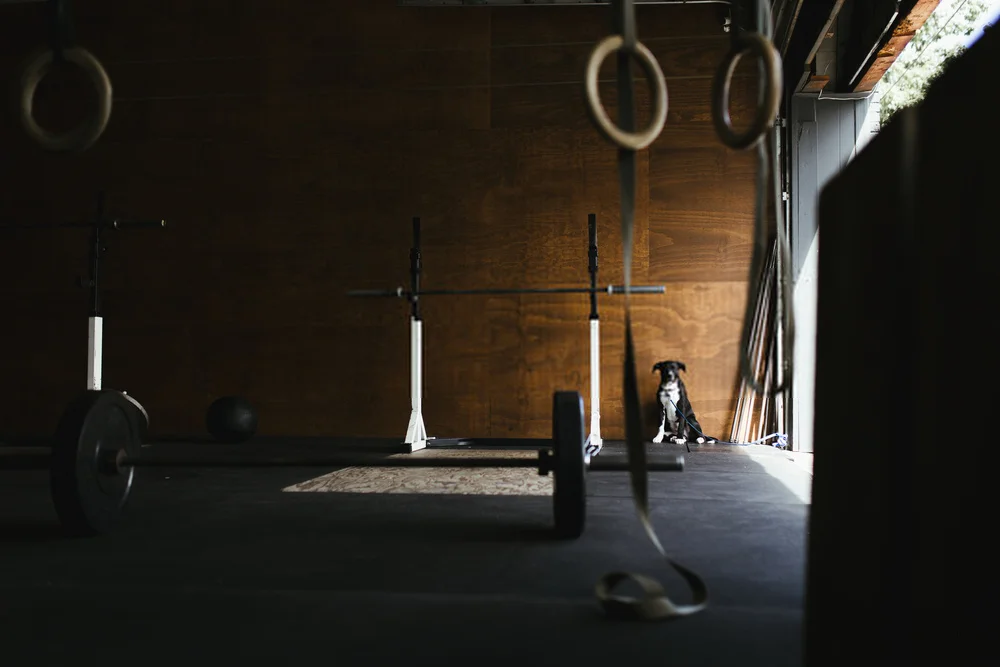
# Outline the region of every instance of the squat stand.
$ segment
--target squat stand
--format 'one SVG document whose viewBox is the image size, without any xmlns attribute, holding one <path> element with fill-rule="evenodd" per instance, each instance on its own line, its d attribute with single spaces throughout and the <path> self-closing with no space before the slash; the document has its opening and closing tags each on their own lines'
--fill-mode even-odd
<svg viewBox="0 0 1000 667">
<path fill-rule="evenodd" d="M 130 221 L 106 218 L 105 194 L 102 190 L 98 197 L 98 207 L 96 217 L 91 225 L 92 231 L 90 242 L 89 275 L 86 281 L 81 280 L 80 284 L 90 289 L 90 306 L 88 320 L 88 341 L 87 390 L 102 390 L 103 348 L 103 320 L 100 295 L 100 258 L 107 251 L 101 231 L 106 227 L 119 230 L 127 228 L 161 228 L 165 226 L 165 220 L 145 221 Z M 118 391 L 138 410 L 144 419 L 143 427 L 148 426 L 149 420 L 148 413 L 138 401 L 122 390 Z"/>
<path fill-rule="evenodd" d="M 411 305 L 410 330 L 410 379 L 411 413 L 404 441 L 407 452 L 411 453 L 426 448 L 428 438 L 422 414 L 422 325 L 419 299 L 421 264 L 420 241 L 420 218 L 413 217 L 413 246 L 410 251 L 410 278 L 411 294 L 409 298 Z"/>
<path fill-rule="evenodd" d="M 89 222 L 63 222 L 39 224 L 9 223 L 0 223 L 0 230 L 46 230 L 70 228 L 86 228 L 92 230 L 89 242 L 88 273 L 87 279 L 78 279 L 78 286 L 89 288 L 88 337 L 86 390 L 102 390 L 103 344 L 103 321 L 100 291 L 100 268 L 101 257 L 107 250 L 105 237 L 103 232 L 107 229 L 119 230 L 144 228 L 149 229 L 163 228 L 166 224 L 164 220 L 139 221 L 110 218 L 106 217 L 105 194 L 102 190 L 98 196 L 98 204 L 95 218 Z M 144 428 L 148 423 L 148 415 L 143 407 L 123 391 L 119 392 L 142 414 Z"/>
<path fill-rule="evenodd" d="M 413 245 L 410 252 L 410 290 L 399 287 L 394 290 L 350 290 L 348 295 L 363 297 L 406 297 L 411 304 L 410 327 L 410 385 L 411 411 L 404 441 L 404 451 L 410 453 L 427 448 L 467 447 L 507 449 L 538 446 L 537 439 L 487 438 L 449 438 L 439 439 L 428 436 L 422 413 L 422 322 L 419 299 L 423 295 L 446 295 L 550 293 L 588 293 L 590 300 L 590 363 L 591 385 L 590 400 L 591 406 L 590 433 L 586 440 L 585 449 L 590 456 L 601 451 L 603 441 L 600 432 L 600 325 L 597 303 L 597 292 L 605 291 L 609 294 L 624 294 L 624 288 L 610 285 L 604 291 L 597 288 L 598 255 L 595 214 L 588 214 L 589 243 L 588 248 L 588 271 L 591 285 L 587 288 L 421 290 L 420 280 L 422 266 L 420 244 L 420 218 L 413 218 Z M 638 294 L 661 294 L 666 291 L 664 286 L 632 286 L 631 291 Z"/>
<path fill-rule="evenodd" d="M 590 299 L 591 310 L 589 318 L 590 324 L 590 377 L 591 381 L 590 404 L 590 432 L 586 446 L 587 451 L 592 454 L 599 452 L 603 443 L 600 433 L 600 323 L 597 306 L 597 283 L 598 257 L 596 226 L 596 214 L 588 214 L 589 240 L 589 263 L 588 267 L 591 288 Z"/>
</svg>

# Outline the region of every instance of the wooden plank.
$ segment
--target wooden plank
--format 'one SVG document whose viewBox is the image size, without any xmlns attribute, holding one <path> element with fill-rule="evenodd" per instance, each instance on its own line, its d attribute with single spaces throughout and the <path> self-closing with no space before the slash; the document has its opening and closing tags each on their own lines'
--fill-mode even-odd
<svg viewBox="0 0 1000 667">
<path fill-rule="evenodd" d="M 261 16 L 279 28 L 270 30 L 268 47 L 271 51 L 285 53 L 301 49 L 317 52 L 337 53 L 345 51 L 428 50 L 470 51 L 482 48 L 490 43 L 490 15 L 489 11 L 443 8 L 399 7 L 394 0 L 339 0 L 333 3 L 320 0 L 297 2 L 293 11 L 283 0 L 265 0 L 271 8 Z"/>
<path fill-rule="evenodd" d="M 495 86 L 524 84 L 582 82 L 589 57 L 594 45 L 588 42 L 568 44 L 551 44 L 496 48 L 492 49 L 490 61 L 490 82 Z M 644 42 L 654 54 L 666 78 L 682 78 L 694 76 L 713 76 L 729 46 L 729 39 L 723 36 L 682 39 L 651 39 Z M 608 57 L 603 63 L 600 76 L 601 80 L 613 80 L 616 76 L 616 59 Z M 637 66 L 635 75 L 638 81 L 643 75 Z"/>
<path fill-rule="evenodd" d="M 497 87 L 492 90 L 491 109 L 491 123 L 494 128 L 512 128 L 560 126 L 580 130 L 589 129 L 596 132 L 587 115 L 581 84 Z M 711 129 L 710 101 L 712 78 L 706 77 L 680 80 L 668 83 L 668 113 L 665 133 L 671 132 L 679 126 L 683 126 L 682 133 L 697 123 Z M 753 109 L 756 86 L 755 79 L 740 77 L 733 80 L 730 107 L 734 125 L 739 128 L 749 124 L 749 115 Z M 603 83 L 598 85 L 601 98 L 610 117 L 615 118 L 617 113 L 616 88 L 613 83 Z M 648 91 L 645 86 L 635 86 L 637 118 L 640 123 L 647 121 L 650 115 Z"/>
<path fill-rule="evenodd" d="M 550 437 L 552 429 L 552 393 L 561 390 L 575 390 L 587 397 L 589 389 L 589 307 L 587 298 L 579 296 L 548 296 L 538 297 L 527 295 L 520 298 L 519 329 L 521 336 L 518 358 L 518 385 L 521 399 L 517 411 L 518 429 L 528 432 L 528 437 Z"/>
<path fill-rule="evenodd" d="M 752 153 L 733 151 L 725 147 L 680 150 L 655 150 L 651 158 L 650 228 L 650 281 L 694 280 L 699 281 L 736 281 L 745 279 L 752 250 L 754 179 L 756 160 Z"/>
<path fill-rule="evenodd" d="M 472 50 L 489 43 L 489 13 L 481 11 L 435 11 L 397 6 L 393 0 L 339 0 L 335 3 L 300 0 L 291 5 L 280 0 L 255 0 L 233 3 L 152 0 L 138 4 L 124 0 L 112 0 L 73 7 L 79 42 L 100 52 L 100 57 L 110 60 L 168 60 L 182 58 L 238 57 L 260 52 L 287 53 L 298 50 L 330 53 L 367 50 Z M 11 26 L 11 35 L 23 50 L 45 40 L 44 7 L 38 3 L 3 7 L 4 23 Z"/>
<path fill-rule="evenodd" d="M 515 7 L 491 7 L 491 39 L 494 46 L 549 44 L 575 41 L 595 44 L 612 32 L 612 15 L 610 6 L 588 7 L 584 6 L 550 7 L 535 6 L 530 8 L 531 16 L 526 16 L 525 8 Z M 723 34 L 717 10 L 711 7 L 693 5 L 689 7 L 651 6 L 640 6 L 635 9 L 640 38 L 645 42 L 651 38 L 676 37 L 715 36 Z"/>
<path fill-rule="evenodd" d="M 426 423 L 430 434 L 438 437 L 489 436 L 496 433 L 496 424 L 504 418 L 504 402 L 509 394 L 516 394 L 516 378 L 510 374 L 510 364 L 519 341 L 512 333 L 512 325 L 516 324 L 516 296 L 464 296 L 451 298 L 426 299 L 424 314 Z"/>
<path fill-rule="evenodd" d="M 130 100 L 241 96 L 254 99 L 278 100 L 285 95 L 323 94 L 350 98 L 357 89 L 432 88 L 483 86 L 488 83 L 489 54 L 486 49 L 465 51 L 359 51 L 333 54 L 287 53 L 272 57 L 259 51 L 252 56 L 226 58 L 110 62 L 105 65 L 114 86 L 117 100 Z"/>
<path fill-rule="evenodd" d="M 322 138 L 326 134 L 338 134 L 349 129 L 356 132 L 383 130 L 389 127 L 418 129 L 485 128 L 489 125 L 489 90 L 470 88 L 457 90 L 359 90 L 327 95 L 284 96 L 279 98 L 211 97 L 184 99 L 124 101 L 115 107 L 103 141 L 129 141 L 154 139 L 218 141 L 232 142 L 265 140 L 275 142 L 302 143 Z"/>
<path fill-rule="evenodd" d="M 915 0 L 911 9 L 904 17 L 898 19 L 895 27 L 885 44 L 881 45 L 875 59 L 871 63 L 868 68 L 862 75 L 853 90 L 857 92 L 867 92 L 873 90 L 876 85 L 895 61 L 898 56 L 938 6 L 940 0 Z"/>
<path fill-rule="evenodd" d="M 249 326 L 216 327 L 197 331 L 192 338 L 192 354 L 198 370 L 197 385 L 212 394 L 241 393 L 253 400 L 300 400 L 313 403 L 326 402 L 333 413 L 351 423 L 350 413 L 354 413 L 378 420 L 378 411 L 390 409 L 397 402 L 401 410 L 408 403 L 407 348 L 406 321 L 402 317 L 394 331 L 375 337 L 366 329 L 355 330 L 332 325 L 307 327 L 279 322 Z M 351 345 L 355 362 L 347 365 L 338 351 L 343 344 Z M 295 424 L 277 422 L 275 426 L 287 433 L 296 433 Z M 364 407 L 377 397 L 383 406 L 377 409 Z"/>
<path fill-rule="evenodd" d="M 4 209 L 36 220 L 90 215 L 97 189 L 107 187 L 114 207 L 125 214 L 163 216 L 173 223 L 163 232 L 116 237 L 104 262 L 110 374 L 150 405 L 154 432 L 203 432 L 204 409 L 218 394 L 247 393 L 260 410 L 262 434 L 403 436 L 409 411 L 407 310 L 404 301 L 348 299 L 346 288 L 406 284 L 411 216 L 424 218 L 425 286 L 535 287 L 586 284 L 586 214 L 597 213 L 602 283 L 622 281 L 616 153 L 587 120 L 579 85 L 549 86 L 545 78 L 572 73 L 580 56 L 607 31 L 607 8 L 574 25 L 538 21 L 545 12 L 596 10 L 535 7 L 512 24 L 506 11 L 403 10 L 389 0 L 297 3 L 295 12 L 273 0 L 255 0 L 239 7 L 201 3 L 131 5 L 117 1 L 87 4 L 83 28 L 102 44 L 119 93 L 108 131 L 95 148 L 70 158 L 46 154 L 27 142 L 8 108 L 0 112 L 0 135 L 16 163 Z M 704 72 L 701 77 L 671 79 L 668 127 L 653 148 L 640 154 L 634 281 L 670 278 L 670 295 L 635 299 L 635 324 L 643 369 L 667 355 L 689 362 L 693 399 L 704 425 L 723 427 L 731 410 L 742 274 L 734 270 L 741 211 L 750 211 L 744 155 L 725 151 L 714 136 L 708 109 L 711 70 L 723 45 L 709 9 L 668 9 L 643 20 L 643 35 L 673 73 Z M 435 435 L 546 436 L 550 431 L 552 390 L 588 387 L 585 296 L 427 299 L 425 305 L 426 422 Z M 69 400 L 82 383 L 85 293 L 70 286 L 86 268 L 86 232 L 0 244 L 7 311 L 33 327 L 3 335 L 4 349 L 32 348 L 14 361 L 11 376 L 21 396 L 53 387 Z M 603 296 L 604 436 L 621 437 L 621 301 Z M 48 412 L 18 398 L 0 418 L 12 426 L 54 422 L 65 400 Z M 734 116 L 742 122 L 754 97 L 751 76 L 734 82 Z M 655 376 L 641 373 L 650 428 L 655 426 Z M 644 86 L 639 85 L 640 123 L 649 115 Z M 614 115 L 614 84 L 606 84 L 601 93 Z M 533 48 L 512 47 L 518 34 Z M 0 32 L 25 30 L 6 22 Z"/>
<path fill-rule="evenodd" d="M 803 87 L 802 92 L 810 93 L 822 91 L 830 82 L 830 76 L 811 75 Z"/>
</svg>

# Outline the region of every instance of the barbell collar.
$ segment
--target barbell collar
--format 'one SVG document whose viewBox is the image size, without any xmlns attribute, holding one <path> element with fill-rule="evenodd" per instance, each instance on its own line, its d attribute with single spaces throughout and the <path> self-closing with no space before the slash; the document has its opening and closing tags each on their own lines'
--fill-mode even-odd
<svg viewBox="0 0 1000 667">
<path fill-rule="evenodd" d="M 166 220 L 121 220 L 117 219 L 111 222 L 112 227 L 117 230 L 132 229 L 158 229 L 166 227 Z"/>
</svg>

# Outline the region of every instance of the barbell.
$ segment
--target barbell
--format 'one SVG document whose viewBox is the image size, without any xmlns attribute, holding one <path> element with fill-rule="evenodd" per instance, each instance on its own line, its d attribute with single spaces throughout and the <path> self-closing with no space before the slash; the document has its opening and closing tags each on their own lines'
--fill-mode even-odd
<svg viewBox="0 0 1000 667">
<path fill-rule="evenodd" d="M 609 285 L 603 288 L 591 287 L 542 288 L 489 288 L 425 290 L 413 291 L 398 287 L 394 289 L 360 289 L 347 291 L 347 295 L 353 297 L 392 297 L 407 298 L 442 295 L 446 296 L 457 295 L 501 295 L 524 294 L 554 294 L 605 293 L 611 295 L 623 295 L 627 289 L 620 285 Z M 666 290 L 665 286 L 632 286 L 628 289 L 631 294 L 664 294 Z"/>
<path fill-rule="evenodd" d="M 32 224 L 28 223 L 6 222 L 0 222 L 0 230 L 42 230 L 83 228 L 92 229 L 96 226 L 108 227 L 115 230 L 136 229 L 156 229 L 166 227 L 166 220 L 153 220 L 107 219 L 100 217 L 94 221 L 88 222 L 65 222 Z"/>
<path fill-rule="evenodd" d="M 629 466 L 626 457 L 605 454 L 591 459 L 586 453 L 583 399 L 577 391 L 558 391 L 553 396 L 553 431 L 549 447 L 539 449 L 537 458 L 477 458 L 443 457 L 387 458 L 369 454 L 338 453 L 304 457 L 242 455 L 186 458 L 143 451 L 141 416 L 124 394 L 116 390 L 88 390 L 70 403 L 60 419 L 51 447 L 16 448 L 5 455 L 0 447 L 0 459 L 4 468 L 49 468 L 52 499 L 61 524 L 72 535 L 86 536 L 110 533 L 119 522 L 135 482 L 135 468 L 147 467 L 184 468 L 332 467 L 451 468 L 532 468 L 540 475 L 552 474 L 554 483 L 553 506 L 555 535 L 573 540 L 583 533 L 586 513 L 586 472 L 628 472 Z M 648 471 L 683 471 L 683 456 L 663 455 L 647 460 Z"/>
</svg>

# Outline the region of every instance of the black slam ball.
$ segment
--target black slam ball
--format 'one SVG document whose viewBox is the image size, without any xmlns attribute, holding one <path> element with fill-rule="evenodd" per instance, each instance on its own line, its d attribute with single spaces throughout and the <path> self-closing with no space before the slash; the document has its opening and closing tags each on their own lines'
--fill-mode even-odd
<svg viewBox="0 0 1000 667">
<path fill-rule="evenodd" d="M 258 424 L 258 415 L 251 403 L 247 399 L 237 396 L 226 396 L 217 399 L 209 406 L 206 417 L 207 430 L 214 438 L 222 442 L 232 444 L 244 442 L 254 435 Z"/>
</svg>

